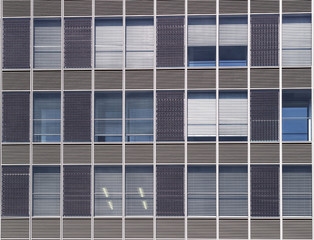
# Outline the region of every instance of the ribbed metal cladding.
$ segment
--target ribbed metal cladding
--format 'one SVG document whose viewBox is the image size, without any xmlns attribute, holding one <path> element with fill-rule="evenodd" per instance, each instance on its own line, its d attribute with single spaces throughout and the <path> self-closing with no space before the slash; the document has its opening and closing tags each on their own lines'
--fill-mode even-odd
<svg viewBox="0 0 314 240">
<path fill-rule="evenodd" d="M 122 71 L 118 70 L 114 71 L 103 71 L 97 70 L 99 71 L 95 71 L 95 89 L 122 89 Z"/>
<path fill-rule="evenodd" d="M 1 238 L 24 238 L 28 239 L 29 237 L 29 220 L 27 219 L 3 219 L 2 217 L 1 224 L 1 230 L 2 228 L 1 234 Z"/>
<path fill-rule="evenodd" d="M 253 144 L 255 143 L 251 143 L 251 163 L 279 163 L 279 144 L 277 143 L 267 143 L 263 144 L 259 143 Z"/>
<path fill-rule="evenodd" d="M 251 99 L 250 105 L 251 107 L 250 117 L 251 121 L 251 141 L 277 141 L 279 136 L 278 137 L 279 125 L 279 92 L 276 90 L 255 90 L 257 91 L 252 90 L 250 95 Z"/>
<path fill-rule="evenodd" d="M 64 152 L 63 160 L 65 164 L 90 164 L 91 160 L 91 145 L 81 145 L 83 144 L 67 145 L 67 144 L 63 146 L 63 154 Z"/>
<path fill-rule="evenodd" d="M 2 169 L 2 216 L 28 216 L 29 214 L 29 166 L 3 166 Z"/>
<path fill-rule="evenodd" d="M 216 145 L 215 143 L 209 144 L 192 144 L 192 143 L 187 145 L 187 159 L 188 163 L 215 163 L 216 161 Z"/>
<path fill-rule="evenodd" d="M 265 68 L 251 68 L 250 81 L 251 79 L 251 88 L 279 88 L 279 69 Z"/>
<path fill-rule="evenodd" d="M 156 174 L 157 180 L 157 186 L 156 195 L 157 201 L 156 205 L 157 211 L 157 216 L 184 216 L 184 166 L 157 166 Z M 157 235 L 158 238 L 158 232 Z"/>
<path fill-rule="evenodd" d="M 82 90 L 91 89 L 91 71 L 64 71 L 64 89 L 67 90 Z"/>
<path fill-rule="evenodd" d="M 128 238 L 153 238 L 153 219 L 126 219 L 125 222 L 125 237 Z"/>
<path fill-rule="evenodd" d="M 116 218 L 112 219 L 108 218 L 110 219 L 95 219 L 94 222 L 94 237 L 97 238 L 122 238 L 122 219 Z"/>
<path fill-rule="evenodd" d="M 32 219 L 32 237 L 35 238 L 59 238 L 60 236 L 60 219 L 49 219 L 42 218 L 38 219 Z"/>
<path fill-rule="evenodd" d="M 184 17 L 157 17 L 157 24 L 156 28 L 157 34 L 157 48 L 156 52 L 157 56 L 157 67 L 180 67 L 184 66 Z M 166 3 L 177 4 L 178 1 L 172 0 L 170 1 L 157 1 L 157 6 L 161 2 Z M 173 5 L 178 9 L 179 5 Z M 181 2 L 184 4 L 184 1 Z"/>
<path fill-rule="evenodd" d="M 157 89 L 184 89 L 184 70 L 157 70 L 157 77 L 156 75 L 157 81 Z"/>
<path fill-rule="evenodd" d="M 64 12 L 65 16 L 90 16 L 92 13 L 92 0 L 64 0 Z"/>
<path fill-rule="evenodd" d="M 61 0 L 34 0 L 34 16 L 60 16 L 61 14 Z"/>
<path fill-rule="evenodd" d="M 30 72 L 28 71 L 21 71 L 17 72 L 3 72 L 2 74 L 3 90 L 29 90 L 30 88 Z"/>
<path fill-rule="evenodd" d="M 36 90 L 60 90 L 61 88 L 61 71 L 34 71 L 33 74 L 33 89 Z"/>
<path fill-rule="evenodd" d="M 154 13 L 154 1 L 152 0 L 126 0 L 126 15 L 153 15 Z"/>
<path fill-rule="evenodd" d="M 195 238 L 208 239 L 216 238 L 216 220 L 214 219 L 188 219 L 187 222 L 187 230 L 188 238 L 193 239 Z"/>
<path fill-rule="evenodd" d="M 185 1 L 183 0 L 165 0 L 167 1 L 161 0 L 157 0 L 157 15 L 177 14 L 184 14 L 185 10 Z"/>
<path fill-rule="evenodd" d="M 5 92 L 2 96 L 3 100 L 2 113 L 3 113 L 2 126 L 3 142 L 29 142 L 29 124 L 30 112 L 29 108 L 30 100 L 29 98 L 30 96 L 29 92 Z"/>
<path fill-rule="evenodd" d="M 286 239 L 312 239 L 312 220 L 290 219 L 284 219 L 283 222 L 283 238 Z"/>
<path fill-rule="evenodd" d="M 216 1 L 214 0 L 188 0 L 188 14 L 215 14 L 216 12 Z"/>
<path fill-rule="evenodd" d="M 3 68 L 9 68 L 13 69 L 20 68 L 29 68 L 30 66 L 30 19 L 3 19 Z"/>
<path fill-rule="evenodd" d="M 220 219 L 219 222 L 219 235 L 220 239 L 247 239 L 248 237 L 248 220 L 244 219 Z"/>
<path fill-rule="evenodd" d="M 91 92 L 65 92 L 64 95 L 64 141 L 73 142 L 87 142 L 91 141 Z"/>
<path fill-rule="evenodd" d="M 122 162 L 122 145 L 115 145 L 108 144 L 104 145 L 95 145 L 94 148 L 94 159 L 95 163 L 108 163 L 121 164 Z"/>
<path fill-rule="evenodd" d="M 279 11 L 279 0 L 251 0 L 251 12 L 254 13 L 278 13 Z"/>
<path fill-rule="evenodd" d="M 153 87 L 153 70 L 127 70 L 126 73 L 125 77 L 126 79 L 126 88 L 129 89 L 152 89 Z"/>
<path fill-rule="evenodd" d="M 266 166 L 265 164 L 260 166 L 251 166 L 251 216 L 256 217 L 275 217 L 279 216 L 279 169 L 278 165 Z"/>
<path fill-rule="evenodd" d="M 278 59 L 279 55 L 278 51 L 279 47 L 279 15 L 266 15 L 258 16 L 252 15 L 251 18 L 251 66 L 278 66 Z"/>
<path fill-rule="evenodd" d="M 122 15 L 123 0 L 95 0 L 95 15 Z"/>
<path fill-rule="evenodd" d="M 157 144 L 156 149 L 156 153 L 157 163 L 184 163 L 184 159 L 185 153 L 184 148 L 184 144 Z"/>
<path fill-rule="evenodd" d="M 60 162 L 60 145 L 54 144 L 45 145 L 39 144 L 37 145 L 33 145 L 33 163 L 36 164 L 59 164 Z"/>
<path fill-rule="evenodd" d="M 247 8 L 248 2 L 247 4 L 247 0 L 220 0 L 219 3 L 219 8 L 220 14 L 235 13 L 244 13 L 246 14 L 248 10 Z"/>
<path fill-rule="evenodd" d="M 64 60 L 65 68 L 90 68 L 91 66 L 91 18 L 64 18 Z"/>
<path fill-rule="evenodd" d="M 158 217 L 156 221 L 157 227 L 157 238 L 184 238 L 185 227 L 184 224 L 184 219 L 158 219 Z"/>
<path fill-rule="evenodd" d="M 29 152 L 30 146 L 25 144 L 18 144 L 10 145 L 12 144 L 8 145 L 2 145 L 2 164 L 29 164 Z"/>
<path fill-rule="evenodd" d="M 91 220 L 89 219 L 64 219 L 63 222 L 63 238 L 90 238 L 91 236 Z"/>
<path fill-rule="evenodd" d="M 219 162 L 224 163 L 247 163 L 247 148 L 248 148 L 247 144 L 229 143 L 220 143 L 219 146 Z"/>
<path fill-rule="evenodd" d="M 220 69 L 219 72 L 219 88 L 246 88 L 247 86 L 247 69 Z"/>
<path fill-rule="evenodd" d="M 282 3 L 282 11 L 285 12 L 311 12 L 311 0 L 283 0 Z"/>
<path fill-rule="evenodd" d="M 311 68 L 283 68 L 282 73 L 282 80 L 283 88 L 298 88 L 303 87 L 307 88 L 311 87 Z"/>
<path fill-rule="evenodd" d="M 31 2 L 30 0 L 23 0 L 19 1 L 11 0 L 4 0 L 3 3 L 3 17 L 25 17 L 30 16 Z"/>
<path fill-rule="evenodd" d="M 157 141 L 184 141 L 184 91 L 157 91 L 157 97 L 156 114 L 157 122 L 156 120 L 157 130 Z"/>
<path fill-rule="evenodd" d="M 64 166 L 63 185 L 63 204 L 64 202 L 63 210 L 64 216 L 90 216 L 91 212 L 90 206 L 91 200 L 90 196 L 91 192 L 91 170 L 90 166 Z"/>
<path fill-rule="evenodd" d="M 216 70 L 195 70 L 189 69 L 187 72 L 188 89 L 199 88 L 215 88 L 216 86 Z"/>
<path fill-rule="evenodd" d="M 284 143 L 282 146 L 282 153 L 283 163 L 311 163 L 312 161 L 312 157 L 311 144 L 307 144 L 297 143 L 296 144 L 290 143 Z"/>
<path fill-rule="evenodd" d="M 125 146 L 125 162 L 128 163 L 153 163 L 153 145 L 149 144 L 141 144 L 143 145 L 137 144 L 131 144 Z"/>
<path fill-rule="evenodd" d="M 280 220 L 258 219 L 252 219 L 251 222 L 251 238 L 254 239 L 280 239 Z"/>
</svg>

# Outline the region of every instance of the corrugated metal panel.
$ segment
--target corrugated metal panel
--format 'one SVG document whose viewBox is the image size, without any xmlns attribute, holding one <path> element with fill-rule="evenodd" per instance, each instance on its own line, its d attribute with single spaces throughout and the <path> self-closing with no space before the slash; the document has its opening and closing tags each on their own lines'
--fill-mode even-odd
<svg viewBox="0 0 314 240">
<path fill-rule="evenodd" d="M 122 87 L 122 71 L 116 70 L 118 71 L 95 71 L 95 89 L 121 89 Z"/>
<path fill-rule="evenodd" d="M 126 163 L 153 163 L 153 145 L 144 145 L 135 144 L 137 145 L 132 144 L 130 145 L 126 145 L 125 148 L 125 158 Z"/>
<path fill-rule="evenodd" d="M 29 90 L 30 88 L 30 72 L 28 71 L 22 71 L 20 72 L 3 72 L 2 74 L 3 80 L 3 90 Z"/>
<path fill-rule="evenodd" d="M 126 0 L 126 15 L 153 15 L 154 5 L 154 1 L 152 0 Z"/>
<path fill-rule="evenodd" d="M 282 11 L 285 12 L 311 12 L 311 0 L 283 0 L 282 3 Z"/>
<path fill-rule="evenodd" d="M 59 164 L 60 162 L 60 145 L 54 144 L 56 145 L 47 145 L 45 144 L 41 145 L 37 144 L 39 145 L 33 145 L 33 163 L 36 164 Z"/>
<path fill-rule="evenodd" d="M 187 232 L 188 236 L 187 237 L 191 239 L 196 238 L 208 239 L 209 238 L 216 238 L 216 220 L 214 219 L 188 219 L 187 228 Z"/>
<path fill-rule="evenodd" d="M 260 68 L 255 68 L 257 69 L 251 68 L 251 72 L 250 76 L 251 80 L 251 88 L 279 88 L 279 69 L 270 69 L 264 68 L 266 69 Z"/>
<path fill-rule="evenodd" d="M 95 0 L 95 14 L 98 15 L 122 15 L 123 0 Z"/>
<path fill-rule="evenodd" d="M 279 11 L 279 0 L 251 0 L 251 12 L 254 13 L 278 13 Z"/>
<path fill-rule="evenodd" d="M 219 88 L 246 88 L 247 86 L 247 69 L 221 69 L 223 70 L 219 70 Z"/>
<path fill-rule="evenodd" d="M 286 220 L 288 219 L 284 220 L 283 221 L 283 238 L 286 239 L 312 239 L 312 220 L 296 220 L 292 219 Z"/>
<path fill-rule="evenodd" d="M 153 70 L 128 70 L 127 69 L 125 79 L 126 77 L 126 88 L 129 89 L 152 89 L 153 87 Z"/>
<path fill-rule="evenodd" d="M 95 233 L 94 237 L 97 238 L 122 238 L 122 220 L 120 219 L 114 218 L 116 219 L 95 219 L 94 222 L 94 233 Z"/>
<path fill-rule="evenodd" d="M 90 164 L 91 160 L 91 145 L 64 145 L 64 163 L 67 164 L 73 164 L 78 163 L 83 164 Z"/>
<path fill-rule="evenodd" d="M 311 87 L 311 68 L 293 68 L 287 69 L 289 68 L 283 68 L 282 76 L 282 80 L 283 88 L 288 88 Z"/>
<path fill-rule="evenodd" d="M 40 218 L 42 219 L 33 219 L 32 222 L 32 237 L 35 238 L 59 238 L 60 236 L 60 219 L 46 219 Z"/>
<path fill-rule="evenodd" d="M 223 219 L 219 220 L 219 237 L 223 239 L 247 239 L 248 237 L 248 220 L 230 219 L 231 220 Z"/>
<path fill-rule="evenodd" d="M 23 145 L 17 144 L 19 145 L 3 145 L 2 148 L 2 163 L 5 164 L 29 164 L 29 154 L 30 146 L 28 145 Z"/>
<path fill-rule="evenodd" d="M 311 163 L 311 159 L 312 155 L 311 150 L 311 144 L 291 144 L 285 143 L 282 145 L 283 157 L 283 163 Z"/>
<path fill-rule="evenodd" d="M 1 222 L 1 238 L 29 238 L 29 220 L 27 219 L 2 219 Z"/>
<path fill-rule="evenodd" d="M 153 238 L 153 219 L 126 219 L 125 222 L 125 237 L 128 238 Z"/>
<path fill-rule="evenodd" d="M 279 144 L 274 143 L 266 144 L 257 144 L 251 143 L 251 163 L 279 163 Z"/>
<path fill-rule="evenodd" d="M 61 0 L 34 0 L 34 16 L 60 16 L 61 14 Z"/>
<path fill-rule="evenodd" d="M 220 0 L 219 3 L 219 8 L 220 14 L 233 13 L 247 13 L 247 4 L 248 6 L 247 0 Z"/>
<path fill-rule="evenodd" d="M 91 89 L 91 71 L 64 71 L 64 89 L 67 90 L 86 90 Z"/>
<path fill-rule="evenodd" d="M 91 236 L 91 220 L 89 219 L 64 219 L 63 222 L 63 237 L 66 238 L 90 238 Z"/>
<path fill-rule="evenodd" d="M 215 14 L 216 12 L 216 0 L 188 0 L 188 14 Z"/>
<path fill-rule="evenodd" d="M 104 145 L 100 145 L 96 144 L 98 145 L 94 145 L 94 159 L 95 163 L 108 163 L 121 164 L 122 162 L 122 145 L 107 145 L 109 144 Z"/>
<path fill-rule="evenodd" d="M 64 15 L 67 16 L 88 16 L 92 15 L 92 0 L 64 0 Z"/>
<path fill-rule="evenodd" d="M 157 154 L 157 162 L 160 163 L 184 163 L 184 155 L 185 157 L 184 145 L 182 144 L 157 144 L 156 150 Z"/>
<path fill-rule="evenodd" d="M 248 148 L 247 144 L 225 143 L 220 143 L 219 146 L 219 162 L 222 163 L 247 163 L 247 148 Z"/>
<path fill-rule="evenodd" d="M 190 142 L 187 146 L 187 159 L 188 163 L 215 163 L 216 161 L 216 145 L 215 143 L 209 144 L 191 144 Z"/>
<path fill-rule="evenodd" d="M 30 16 L 30 5 L 31 5 L 29 0 L 20 0 L 16 1 L 8 0 L 4 0 L 3 3 L 3 17 L 15 17 Z"/>
<path fill-rule="evenodd" d="M 157 3 L 157 15 L 161 15 L 176 14 L 184 14 L 185 9 L 185 5 L 183 0 L 168 0 L 162 1 L 164 0 L 158 0 Z"/>
<path fill-rule="evenodd" d="M 34 90 L 60 90 L 61 88 L 61 71 L 34 71 L 33 74 L 33 86 Z"/>
<path fill-rule="evenodd" d="M 184 238 L 185 227 L 184 224 L 184 219 L 157 219 L 157 238 Z"/>
<path fill-rule="evenodd" d="M 189 69 L 187 72 L 188 89 L 199 88 L 215 88 L 216 86 L 216 70 L 193 70 Z"/>
<path fill-rule="evenodd" d="M 259 219 L 252 219 L 251 222 L 251 238 L 254 239 L 279 239 L 280 237 L 280 222 L 279 220 Z"/>
<path fill-rule="evenodd" d="M 184 70 L 157 70 L 157 77 L 156 75 L 157 81 L 157 89 L 183 89 L 184 87 Z"/>
</svg>

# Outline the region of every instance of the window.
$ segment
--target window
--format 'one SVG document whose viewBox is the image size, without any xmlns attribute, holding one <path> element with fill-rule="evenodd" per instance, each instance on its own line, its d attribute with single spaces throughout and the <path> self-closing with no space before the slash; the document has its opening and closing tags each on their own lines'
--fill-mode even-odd
<svg viewBox="0 0 314 240">
<path fill-rule="evenodd" d="M 60 167 L 34 167 L 33 170 L 33 216 L 59 216 L 60 214 Z"/>
<path fill-rule="evenodd" d="M 125 183 L 126 191 L 126 215 L 131 216 L 152 216 L 154 207 L 153 198 L 153 166 L 126 166 L 126 185 Z"/>
<path fill-rule="evenodd" d="M 122 170 L 121 166 L 96 166 L 95 169 L 95 216 L 122 216 Z"/>
<path fill-rule="evenodd" d="M 132 91 L 126 92 L 126 123 L 126 141 L 131 142 L 142 142 L 153 141 L 153 93 L 150 91 Z"/>
<path fill-rule="evenodd" d="M 310 165 L 283 165 L 283 173 L 282 177 L 283 181 L 283 216 L 312 216 L 312 171 Z"/>
<path fill-rule="evenodd" d="M 216 137 L 216 92 L 194 91 L 189 91 L 188 94 L 188 141 L 215 141 Z"/>
<path fill-rule="evenodd" d="M 215 17 L 189 17 L 188 22 L 188 66 L 191 67 L 216 66 L 216 21 Z"/>
<path fill-rule="evenodd" d="M 123 33 L 122 18 L 114 18 L 98 19 L 98 17 L 95 21 L 95 68 L 122 68 L 123 58 Z"/>
<path fill-rule="evenodd" d="M 38 92 L 34 94 L 34 107 L 33 112 L 34 110 L 33 123 L 34 127 L 33 132 L 34 132 L 33 141 L 36 142 L 60 142 L 60 135 L 61 113 L 61 98 L 60 93 L 54 93 Z"/>
<path fill-rule="evenodd" d="M 311 60 L 312 56 L 311 51 L 312 42 L 311 17 L 310 15 L 283 15 L 282 24 L 283 22 L 282 29 L 282 66 L 311 66 Z"/>
<path fill-rule="evenodd" d="M 122 92 L 96 92 L 95 95 L 95 141 L 100 142 L 121 142 L 122 140 Z"/>
<path fill-rule="evenodd" d="M 219 22 L 219 66 L 247 66 L 247 52 L 248 34 L 247 17 L 239 16 L 221 16 Z"/>
<path fill-rule="evenodd" d="M 283 90 L 282 97 L 283 98 L 282 103 L 282 141 L 311 141 L 311 90 Z"/>
<path fill-rule="evenodd" d="M 34 23 L 34 68 L 50 69 L 51 68 L 61 68 L 61 21 L 59 20 L 45 19 L 43 20 L 35 20 Z"/>
<path fill-rule="evenodd" d="M 241 141 L 247 141 L 248 125 L 248 109 L 247 92 L 237 91 L 232 92 L 226 91 L 221 91 L 219 94 L 219 137 L 220 141 L 234 141 L 232 140 Z"/>
<path fill-rule="evenodd" d="M 148 67 L 152 68 L 154 64 L 154 29 L 153 18 L 127 18 L 126 23 L 126 68 L 135 68 L 142 67 L 140 68 Z"/>
<path fill-rule="evenodd" d="M 188 166 L 188 173 L 187 179 L 188 183 L 188 216 L 216 216 L 216 166 Z"/>
<path fill-rule="evenodd" d="M 248 216 L 248 183 L 247 166 L 220 166 L 219 169 L 219 216 Z"/>
</svg>

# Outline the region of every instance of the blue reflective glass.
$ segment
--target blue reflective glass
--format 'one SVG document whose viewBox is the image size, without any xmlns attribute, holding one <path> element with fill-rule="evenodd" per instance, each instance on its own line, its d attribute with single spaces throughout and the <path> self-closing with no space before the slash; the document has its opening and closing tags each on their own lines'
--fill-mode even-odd
<svg viewBox="0 0 314 240">
<path fill-rule="evenodd" d="M 210 47 L 188 47 L 188 63 L 190 67 L 196 67 L 211 66 L 215 66 L 216 64 L 216 60 L 215 62 L 216 56 L 216 47 L 214 46 Z"/>
<path fill-rule="evenodd" d="M 222 66 L 246 66 L 247 64 L 247 46 L 220 46 L 219 49 L 219 65 Z"/>
</svg>

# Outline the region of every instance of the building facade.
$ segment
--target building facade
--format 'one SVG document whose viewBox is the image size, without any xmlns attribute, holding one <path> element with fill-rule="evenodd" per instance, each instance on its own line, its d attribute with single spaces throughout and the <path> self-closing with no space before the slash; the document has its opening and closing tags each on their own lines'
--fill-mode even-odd
<svg viewBox="0 0 314 240">
<path fill-rule="evenodd" d="M 1 120 L 1 222 L 0 231 L 1 239 L 51 239 L 85 240 L 94 239 L 112 240 L 255 239 L 313 239 L 312 162 L 313 46 L 312 2 L 307 0 L 55 0 L 1 0 L 0 60 Z"/>
</svg>

